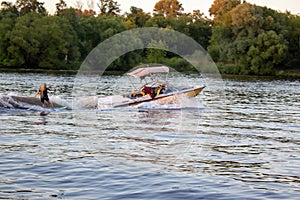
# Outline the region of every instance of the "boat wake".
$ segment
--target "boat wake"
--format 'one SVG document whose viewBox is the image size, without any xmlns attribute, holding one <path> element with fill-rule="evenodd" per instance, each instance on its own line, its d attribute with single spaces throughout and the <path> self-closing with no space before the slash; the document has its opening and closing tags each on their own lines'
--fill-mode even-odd
<svg viewBox="0 0 300 200">
<path fill-rule="evenodd" d="M 1 95 L 0 93 L 0 113 L 2 112 L 7 113 L 5 112 L 19 111 L 17 112 L 26 111 L 44 111 L 45 109 L 43 108 L 39 98 L 31 97 L 25 97 L 14 95 Z M 58 96 L 51 96 L 50 98 L 55 107 L 68 107 L 68 109 L 70 105 L 68 105 L 67 101 Z"/>
<path fill-rule="evenodd" d="M 203 109 L 206 107 L 196 98 L 189 98 L 182 96 L 171 100 L 165 101 L 154 101 L 144 102 L 137 105 L 125 107 L 118 108 L 114 108 L 114 102 L 118 102 L 123 101 L 121 100 L 125 98 L 120 95 L 114 95 L 116 96 L 112 96 L 101 98 L 99 98 L 98 101 L 97 109 L 100 110 L 122 109 L 126 110 L 130 109 L 131 110 L 178 110 L 199 109 Z"/>
<path fill-rule="evenodd" d="M 153 101 L 141 103 L 137 105 L 127 107 L 117 108 L 113 106 L 114 101 L 122 101 L 122 95 L 113 96 L 98 98 L 97 96 L 85 97 L 80 98 L 71 100 L 66 100 L 58 96 L 51 96 L 50 98 L 55 107 L 66 107 L 73 110 L 94 110 L 98 111 L 113 110 L 115 109 L 120 110 L 120 109 L 127 110 L 173 110 L 196 109 L 203 109 L 204 105 L 195 98 L 177 98 L 176 101 Z M 40 111 L 46 110 L 43 108 L 39 98 L 31 97 L 25 97 L 14 95 L 0 95 L 0 113 L 4 113 L 16 111 L 18 112 L 29 111 L 35 112 Z"/>
</svg>

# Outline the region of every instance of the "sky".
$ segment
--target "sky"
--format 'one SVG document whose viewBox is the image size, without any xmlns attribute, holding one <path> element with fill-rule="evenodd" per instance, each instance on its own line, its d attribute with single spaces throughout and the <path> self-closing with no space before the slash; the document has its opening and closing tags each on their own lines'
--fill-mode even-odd
<svg viewBox="0 0 300 200">
<path fill-rule="evenodd" d="M 289 11 L 293 14 L 300 14 L 300 0 L 246 0 L 247 2 L 261 6 L 266 6 L 275 10 L 278 10 L 282 12 Z M 131 5 L 136 7 L 141 8 L 146 12 L 152 13 L 155 3 L 160 0 L 115 0 L 120 4 L 121 14 L 126 13 L 124 12 L 129 12 Z M 191 12 L 194 10 L 199 10 L 209 17 L 209 13 L 208 11 L 212 4 L 214 0 L 178 0 L 182 5 L 185 13 Z M 76 2 L 81 1 L 86 7 L 88 2 L 94 1 L 94 8 L 97 12 L 97 4 L 100 0 L 65 0 L 68 7 L 76 7 Z M 56 11 L 55 4 L 59 2 L 59 0 L 39 0 L 39 2 L 45 2 L 44 6 L 45 6 L 48 11 L 52 14 Z"/>
</svg>

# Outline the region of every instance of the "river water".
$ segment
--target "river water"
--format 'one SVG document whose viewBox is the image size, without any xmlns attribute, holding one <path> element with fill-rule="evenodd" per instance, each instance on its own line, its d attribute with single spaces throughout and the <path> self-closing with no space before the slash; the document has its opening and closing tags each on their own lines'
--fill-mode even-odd
<svg viewBox="0 0 300 200">
<path fill-rule="evenodd" d="M 236 78 L 223 78 L 224 87 L 218 87 L 220 80 L 209 79 L 203 80 L 196 75 L 185 75 L 181 77 L 173 77 L 178 84 L 183 79 L 190 83 L 204 82 L 208 85 L 199 96 L 178 105 L 158 105 L 153 104 L 138 107 L 117 109 L 85 107 L 81 109 L 65 110 L 58 112 L 52 112 L 46 116 L 40 116 L 40 107 L 27 105 L 19 108 L 3 104 L 4 100 L 12 96 L 32 96 L 43 81 L 58 91 L 49 95 L 52 101 L 65 105 L 71 106 L 75 75 L 68 75 L 0 73 L 0 129 L 0 199 L 276 199 L 298 199 L 300 193 L 300 81 L 242 77 Z M 128 89 L 121 76 L 102 76 L 95 97 L 99 100 L 107 95 L 113 95 Z M 92 98 L 84 97 L 83 105 Z"/>
</svg>

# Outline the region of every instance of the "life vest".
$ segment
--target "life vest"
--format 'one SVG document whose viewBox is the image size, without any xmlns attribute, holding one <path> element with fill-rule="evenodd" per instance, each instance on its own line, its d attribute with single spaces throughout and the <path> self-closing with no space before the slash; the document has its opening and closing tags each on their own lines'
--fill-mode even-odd
<svg viewBox="0 0 300 200">
<path fill-rule="evenodd" d="M 149 94 L 152 99 L 153 99 L 158 95 L 162 93 L 163 93 L 163 91 L 164 87 L 160 86 L 156 87 L 145 86 L 142 91 L 143 92 L 146 94 L 144 95 Z"/>
</svg>

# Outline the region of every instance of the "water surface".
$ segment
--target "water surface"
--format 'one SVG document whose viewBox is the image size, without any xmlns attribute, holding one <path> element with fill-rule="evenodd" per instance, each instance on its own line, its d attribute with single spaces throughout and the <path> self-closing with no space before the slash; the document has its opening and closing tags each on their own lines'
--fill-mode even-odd
<svg viewBox="0 0 300 200">
<path fill-rule="evenodd" d="M 178 105 L 183 109 L 159 105 L 147 105 L 137 108 L 111 109 L 77 109 L 51 113 L 46 116 L 41 116 L 37 109 L 0 107 L 0 199 L 153 199 L 272 199 L 277 198 L 298 199 L 300 192 L 300 100 L 300 81 L 253 79 L 223 79 L 225 88 L 219 88 L 216 80 L 201 80 L 197 75 L 187 75 L 178 79 L 190 83 L 207 82 L 209 86 L 193 101 Z M 57 89 L 58 93 L 52 93 L 51 99 L 60 103 L 71 104 L 75 75 L 65 75 L 0 73 L 0 99 L 13 95 L 29 97 L 33 95 L 41 83 L 45 81 L 52 87 Z M 104 76 L 99 83 L 96 95 L 97 99 L 129 89 L 121 76 Z"/>
</svg>

